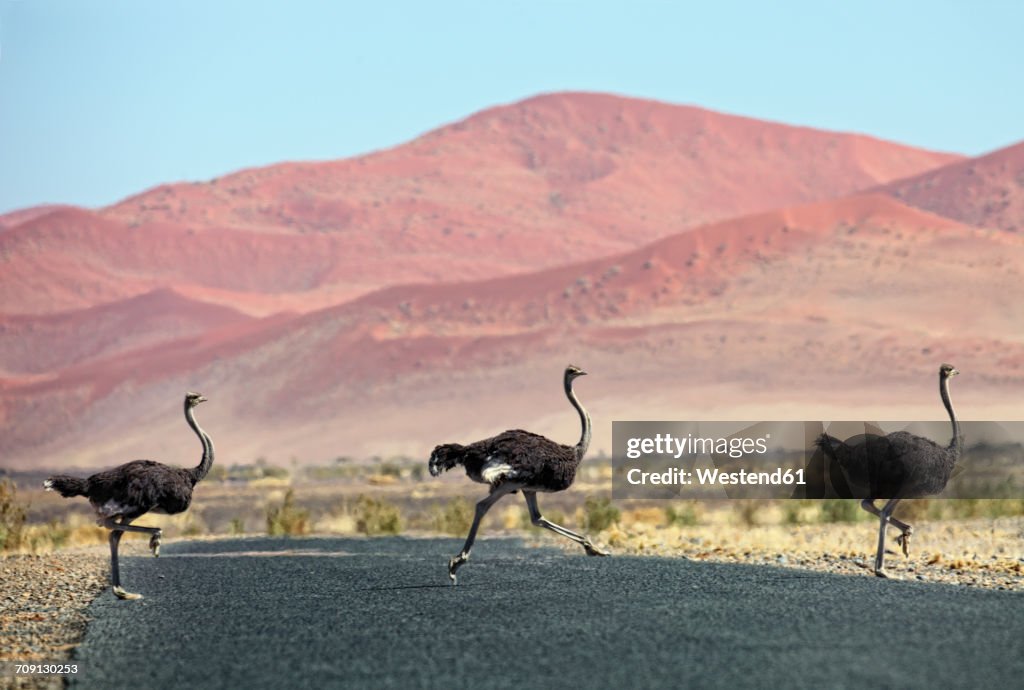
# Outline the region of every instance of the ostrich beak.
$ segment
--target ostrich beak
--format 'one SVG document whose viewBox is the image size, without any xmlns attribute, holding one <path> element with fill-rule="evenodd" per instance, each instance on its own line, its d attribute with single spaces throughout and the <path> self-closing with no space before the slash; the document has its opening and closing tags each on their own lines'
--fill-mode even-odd
<svg viewBox="0 0 1024 690">
<path fill-rule="evenodd" d="M 204 396 L 200 395 L 196 400 L 196 404 L 203 403 L 201 402 L 205 402 L 209 399 Z"/>
<path fill-rule="evenodd" d="M 954 368 L 950 371 L 949 375 L 950 377 L 955 376 L 960 374 L 959 370 Z"/>
</svg>

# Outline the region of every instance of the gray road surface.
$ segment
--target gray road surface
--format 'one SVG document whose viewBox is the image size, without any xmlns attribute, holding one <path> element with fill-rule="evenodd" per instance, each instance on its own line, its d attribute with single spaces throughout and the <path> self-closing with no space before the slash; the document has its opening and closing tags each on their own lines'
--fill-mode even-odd
<svg viewBox="0 0 1024 690">
<path fill-rule="evenodd" d="M 768 567 L 713 564 L 671 559 L 618 557 L 600 559 L 483 536 L 454 588 L 447 584 L 446 563 L 462 540 L 275 538 L 166 544 L 161 558 L 125 558 L 122 567 L 127 589 L 145 594 L 144 601 L 119 601 L 107 592 L 90 607 L 93 621 L 75 658 L 82 669 L 72 684 L 87 688 L 245 687 L 472 688 L 795 687 L 1020 687 L 1024 682 L 1024 595 L 924 583 L 821 574 Z"/>
</svg>

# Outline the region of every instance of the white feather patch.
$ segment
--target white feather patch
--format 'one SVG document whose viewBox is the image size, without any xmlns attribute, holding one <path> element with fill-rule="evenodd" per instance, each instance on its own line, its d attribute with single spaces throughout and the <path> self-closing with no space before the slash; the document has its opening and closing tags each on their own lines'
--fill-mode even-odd
<svg viewBox="0 0 1024 690">
<path fill-rule="evenodd" d="M 97 508 L 97 513 L 105 517 L 113 517 L 118 515 L 122 515 L 131 511 L 134 507 L 117 502 L 115 499 L 111 499 Z"/>
<path fill-rule="evenodd" d="M 481 468 L 481 476 L 485 482 L 492 484 L 502 479 L 511 478 L 515 477 L 517 473 L 511 465 L 493 460 L 488 462 Z"/>
</svg>

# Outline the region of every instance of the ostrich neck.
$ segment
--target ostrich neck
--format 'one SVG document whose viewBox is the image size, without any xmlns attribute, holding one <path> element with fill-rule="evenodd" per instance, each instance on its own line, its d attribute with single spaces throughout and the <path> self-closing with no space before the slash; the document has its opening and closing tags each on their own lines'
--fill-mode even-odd
<svg viewBox="0 0 1024 690">
<path fill-rule="evenodd" d="M 591 421 L 589 415 L 580 403 L 576 396 L 572 387 L 572 383 L 570 379 L 566 377 L 565 386 L 566 395 L 579 414 L 581 419 L 582 430 L 580 440 L 576 446 L 577 457 L 581 460 L 588 448 L 591 438 Z"/>
<path fill-rule="evenodd" d="M 956 457 L 958 458 L 962 452 L 963 440 L 961 434 L 960 429 L 949 395 L 949 377 L 943 377 L 940 382 L 940 391 L 942 400 L 950 418 L 953 437 L 950 443 L 949 448 L 954 451 Z"/>
<path fill-rule="evenodd" d="M 198 466 L 189 471 L 194 484 L 203 479 L 209 471 L 212 465 L 214 458 L 214 450 L 212 441 L 210 439 L 197 423 L 194 416 L 194 408 L 186 405 L 185 411 L 185 415 L 187 422 L 197 435 L 202 443 L 203 449 L 203 454 L 200 462 Z"/>
</svg>

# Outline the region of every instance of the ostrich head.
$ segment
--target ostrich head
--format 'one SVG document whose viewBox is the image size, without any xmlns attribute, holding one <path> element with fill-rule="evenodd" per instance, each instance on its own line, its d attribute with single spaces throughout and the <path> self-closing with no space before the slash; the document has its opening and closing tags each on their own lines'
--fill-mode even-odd
<svg viewBox="0 0 1024 690">
<path fill-rule="evenodd" d="M 192 392 L 187 392 L 185 398 L 186 405 L 191 408 L 196 406 L 201 403 L 208 400 L 202 395 L 198 393 Z"/>
<path fill-rule="evenodd" d="M 571 381 L 580 376 L 584 376 L 588 373 L 583 370 L 575 365 L 568 365 L 565 371 L 565 376 L 567 381 Z"/>
<path fill-rule="evenodd" d="M 940 367 L 940 378 L 947 379 L 957 375 L 960 373 L 955 367 L 949 364 L 944 363 Z"/>
<path fill-rule="evenodd" d="M 459 460 L 459 455 L 463 448 L 460 444 L 444 444 L 436 447 L 433 451 L 428 463 L 429 472 L 433 476 L 438 476 L 443 472 L 455 467 Z"/>
</svg>

